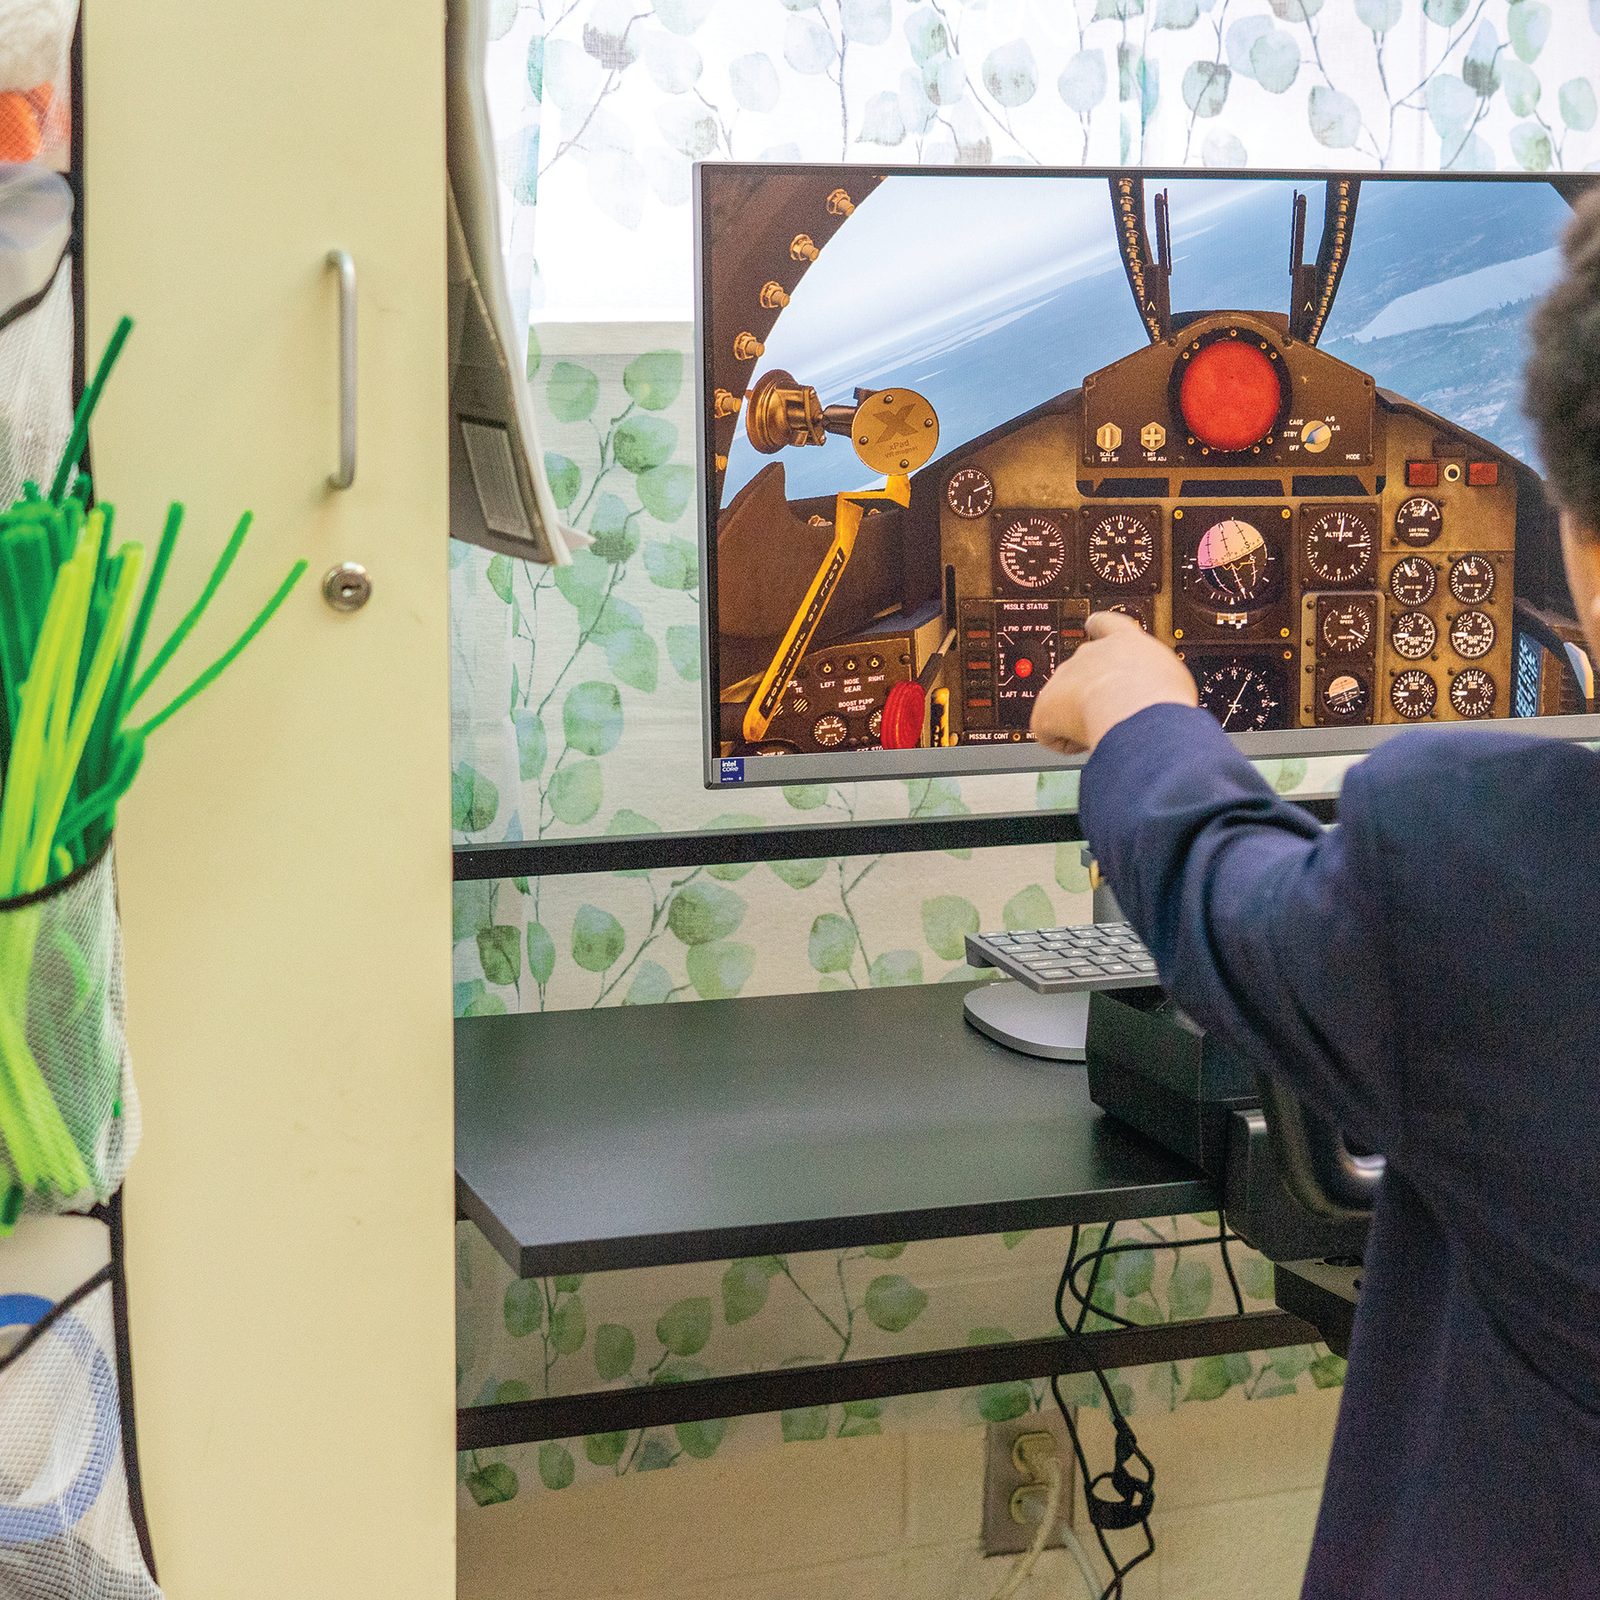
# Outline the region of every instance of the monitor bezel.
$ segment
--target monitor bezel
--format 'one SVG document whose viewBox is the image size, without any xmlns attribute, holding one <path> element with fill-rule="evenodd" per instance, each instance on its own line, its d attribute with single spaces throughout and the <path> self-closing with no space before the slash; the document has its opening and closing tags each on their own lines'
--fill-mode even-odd
<svg viewBox="0 0 1600 1600">
<path fill-rule="evenodd" d="M 714 385 L 706 333 L 710 315 L 710 283 L 706 271 L 708 218 L 704 198 L 708 173 L 790 173 L 866 171 L 884 177 L 987 177 L 1108 180 L 1133 174 L 1147 181 L 1250 180 L 1319 184 L 1346 176 L 1368 182 L 1491 183 L 1544 184 L 1573 204 L 1577 194 L 1600 184 L 1600 174 L 1411 170 L 1382 171 L 1354 168 L 1228 168 L 1214 167 L 930 165 L 869 163 L 699 161 L 693 164 L 691 192 L 695 299 L 694 333 L 696 451 L 699 469 L 698 524 L 701 614 L 700 641 L 703 784 L 709 790 L 803 784 L 890 781 L 1077 770 L 1087 762 L 1087 754 L 1059 755 L 1033 741 L 949 746 L 938 750 L 864 750 L 833 754 L 778 754 L 725 758 L 720 755 L 719 675 L 714 537 L 720 506 L 706 409 Z M 1417 724 L 1381 724 L 1358 728 L 1300 728 L 1227 735 L 1244 756 L 1257 760 L 1362 755 Z M 1505 732 L 1575 741 L 1600 741 L 1600 714 L 1572 715 L 1426 724 L 1454 729 Z M 726 760 L 737 763 L 736 774 L 723 772 Z"/>
</svg>

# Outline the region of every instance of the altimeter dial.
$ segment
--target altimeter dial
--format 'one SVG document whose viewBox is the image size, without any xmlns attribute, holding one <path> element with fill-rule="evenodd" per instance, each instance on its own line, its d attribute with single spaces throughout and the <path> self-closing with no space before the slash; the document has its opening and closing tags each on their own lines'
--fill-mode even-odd
<svg viewBox="0 0 1600 1600">
<path fill-rule="evenodd" d="M 1315 516 L 1305 532 L 1304 553 L 1307 567 L 1320 582 L 1335 585 L 1353 584 L 1365 577 L 1370 570 L 1376 545 L 1376 516 L 1364 508 L 1329 509 Z"/>
</svg>

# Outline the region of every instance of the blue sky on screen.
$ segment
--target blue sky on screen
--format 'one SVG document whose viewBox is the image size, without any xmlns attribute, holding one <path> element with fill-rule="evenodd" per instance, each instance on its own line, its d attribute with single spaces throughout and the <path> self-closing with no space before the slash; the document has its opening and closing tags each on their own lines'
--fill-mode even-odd
<svg viewBox="0 0 1600 1600">
<path fill-rule="evenodd" d="M 892 176 L 869 195 L 805 274 L 772 331 L 759 371 L 777 366 L 816 386 L 825 404 L 849 401 L 855 388 L 904 384 L 927 394 L 941 417 L 941 454 L 1066 390 L 1146 342 L 1117 254 L 1108 189 L 1104 179 L 973 174 Z M 1534 460 L 1531 434 L 1518 402 L 1527 313 L 1558 270 L 1557 240 L 1570 208 L 1548 184 L 1484 180 L 1368 182 L 1363 188 L 1351 261 L 1322 348 L 1374 375 L 1381 386 L 1438 411 L 1525 459 Z M 1280 179 L 1171 179 L 1174 310 L 1287 309 L 1290 221 L 1294 184 Z M 791 496 L 827 493 L 867 481 L 846 440 L 831 438 L 824 447 L 782 454 Z M 740 436 L 730 454 L 725 499 L 766 463 Z M 1310 182 L 1309 250 L 1314 253 L 1321 219 L 1322 187 Z"/>
</svg>

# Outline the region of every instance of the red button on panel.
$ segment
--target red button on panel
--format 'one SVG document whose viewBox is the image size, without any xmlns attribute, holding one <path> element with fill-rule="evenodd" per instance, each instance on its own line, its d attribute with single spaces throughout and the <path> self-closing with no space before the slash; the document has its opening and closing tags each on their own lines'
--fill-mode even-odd
<svg viewBox="0 0 1600 1600">
<path fill-rule="evenodd" d="M 1441 479 L 1439 465 L 1436 461 L 1424 460 L 1407 461 L 1406 472 L 1407 485 L 1414 488 L 1427 487 L 1436 487 Z"/>
<path fill-rule="evenodd" d="M 1467 476 L 1468 486 L 1479 487 L 1497 486 L 1499 482 L 1499 463 L 1491 461 L 1469 462 Z"/>
</svg>

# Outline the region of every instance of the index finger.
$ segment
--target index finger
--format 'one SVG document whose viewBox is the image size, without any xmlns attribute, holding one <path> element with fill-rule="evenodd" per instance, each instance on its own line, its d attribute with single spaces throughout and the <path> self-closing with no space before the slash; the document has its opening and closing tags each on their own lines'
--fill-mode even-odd
<svg viewBox="0 0 1600 1600">
<path fill-rule="evenodd" d="M 1114 634 L 1120 630 L 1133 629 L 1142 631 L 1139 622 L 1133 617 L 1125 613 L 1098 611 L 1088 617 L 1085 624 L 1085 632 L 1090 639 L 1103 638 Z"/>
</svg>

